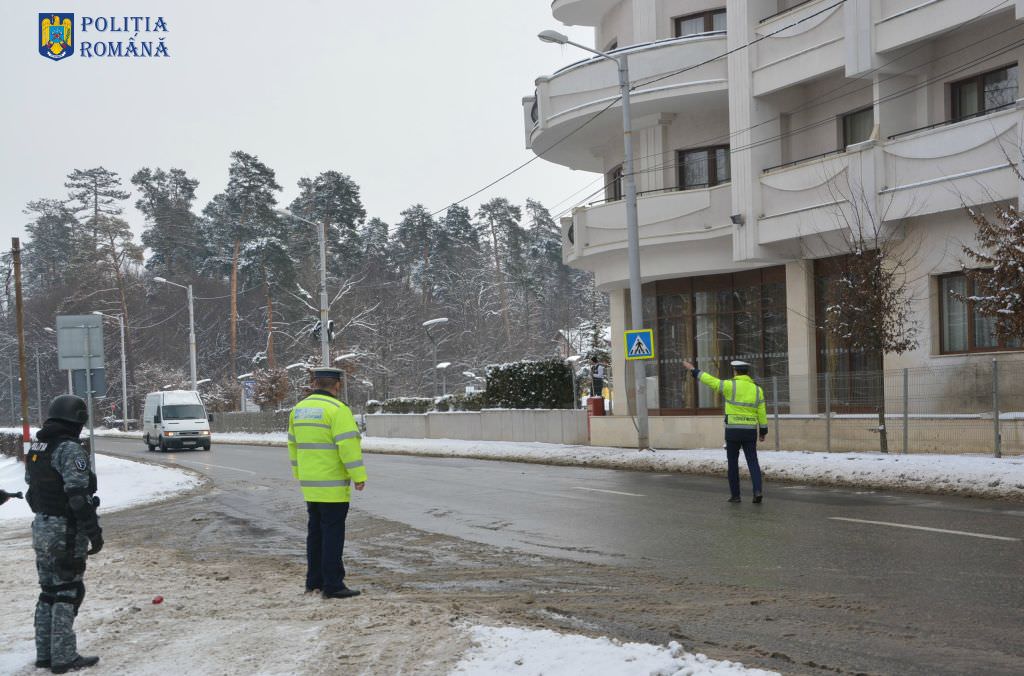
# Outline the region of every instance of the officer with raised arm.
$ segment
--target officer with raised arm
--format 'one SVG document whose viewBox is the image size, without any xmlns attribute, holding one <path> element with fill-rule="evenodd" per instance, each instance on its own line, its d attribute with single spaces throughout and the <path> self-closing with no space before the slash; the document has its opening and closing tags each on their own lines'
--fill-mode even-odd
<svg viewBox="0 0 1024 676">
<path fill-rule="evenodd" d="M 738 461 L 739 452 L 742 448 L 751 477 L 754 503 L 762 503 L 762 477 L 757 455 L 756 444 L 758 440 L 763 441 L 767 435 L 767 412 L 764 392 L 749 375 L 750 363 L 736 360 L 730 363 L 734 373 L 731 379 L 721 380 L 697 368 L 691 362 L 683 361 L 683 366 L 690 371 L 694 378 L 709 388 L 718 392 L 724 399 L 725 423 L 725 438 L 728 466 L 728 478 L 730 490 L 729 502 L 738 504 L 741 500 Z"/>
</svg>

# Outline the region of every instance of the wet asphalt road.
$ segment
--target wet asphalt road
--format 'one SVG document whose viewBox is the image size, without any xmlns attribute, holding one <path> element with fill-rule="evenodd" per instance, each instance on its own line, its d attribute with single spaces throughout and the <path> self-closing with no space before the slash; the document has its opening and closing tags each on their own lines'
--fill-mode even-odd
<svg viewBox="0 0 1024 676">
<path fill-rule="evenodd" d="M 725 479 L 679 475 L 485 461 L 367 454 L 368 486 L 355 500 L 354 507 L 419 529 L 538 554 L 606 564 L 709 582 L 726 581 L 749 590 L 752 598 L 780 589 L 834 594 L 845 602 L 870 604 L 874 613 L 893 613 L 880 624 L 891 626 L 906 621 L 951 629 L 982 652 L 989 649 L 1024 658 L 1024 505 L 986 500 L 862 491 L 767 483 L 764 504 L 749 503 L 749 483 L 744 484 L 744 503 L 728 505 Z M 98 438 L 99 450 L 180 465 L 203 472 L 218 481 L 289 479 L 287 452 L 282 448 L 217 444 L 211 452 L 148 453 L 140 442 Z"/>
</svg>

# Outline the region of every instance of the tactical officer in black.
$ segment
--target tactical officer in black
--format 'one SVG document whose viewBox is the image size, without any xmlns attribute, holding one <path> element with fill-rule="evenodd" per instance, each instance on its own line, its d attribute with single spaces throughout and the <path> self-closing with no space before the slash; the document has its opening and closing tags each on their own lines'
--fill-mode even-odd
<svg viewBox="0 0 1024 676">
<path fill-rule="evenodd" d="M 63 395 L 53 400 L 49 408 L 48 417 L 26 456 L 26 481 L 29 485 L 27 499 L 35 517 L 32 524 L 33 543 L 41 592 L 36 606 L 35 617 L 36 668 L 50 668 L 53 673 L 64 673 L 95 665 L 100 658 L 78 655 L 73 623 L 85 594 L 83 580 L 87 555 L 97 554 L 104 544 L 96 512 L 96 475 L 90 470 L 89 455 L 77 440 L 88 417 L 86 402 L 74 395 Z"/>
</svg>

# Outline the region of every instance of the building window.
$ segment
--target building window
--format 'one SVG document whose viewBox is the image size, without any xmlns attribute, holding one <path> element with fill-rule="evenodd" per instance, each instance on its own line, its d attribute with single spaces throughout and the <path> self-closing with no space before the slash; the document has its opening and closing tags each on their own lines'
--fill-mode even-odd
<svg viewBox="0 0 1024 676">
<path fill-rule="evenodd" d="M 715 186 L 730 181 L 730 159 L 729 146 L 714 146 L 716 147 L 684 150 L 678 151 L 678 185 L 681 190 Z"/>
<path fill-rule="evenodd" d="M 950 87 L 951 95 L 951 116 L 954 121 L 960 120 L 994 111 L 1009 106 L 1016 101 L 1018 93 L 1018 65 L 1011 65 L 953 83 Z"/>
<path fill-rule="evenodd" d="M 974 294 L 974 283 L 963 272 L 943 276 L 939 278 L 941 343 L 940 350 L 943 354 L 1022 349 L 1021 340 L 1001 340 L 995 335 L 995 317 L 980 314 L 971 301 L 964 302 L 955 297 L 954 293 L 969 298 Z"/>
<path fill-rule="evenodd" d="M 623 199 L 623 165 L 618 165 L 606 174 L 605 192 L 607 201 L 617 201 Z"/>
<path fill-rule="evenodd" d="M 873 108 L 869 107 L 846 114 L 842 116 L 842 148 L 868 140 L 870 137 L 874 127 L 874 123 Z"/>
<path fill-rule="evenodd" d="M 703 412 L 720 412 L 722 403 L 717 393 L 698 385 L 682 368 L 682 360 L 689 359 L 705 370 L 720 377 L 728 377 L 731 373 L 730 360 L 741 359 L 753 364 L 753 375 L 769 393 L 771 389 L 770 378 L 778 376 L 779 401 L 788 401 L 788 342 L 786 324 L 785 271 L 782 266 L 748 272 L 662 281 L 644 285 L 644 325 L 656 327 L 658 408 L 661 415 Z"/>
<path fill-rule="evenodd" d="M 817 396 L 819 411 L 824 411 L 826 404 L 826 382 L 829 390 L 830 405 L 832 412 L 865 413 L 877 411 L 883 396 L 883 369 L 882 354 L 862 349 L 855 350 L 845 347 L 839 339 L 823 327 L 827 307 L 836 303 L 834 289 L 841 276 L 847 256 L 837 256 L 832 258 L 816 260 L 814 265 L 817 366 L 818 371 Z"/>
<path fill-rule="evenodd" d="M 725 8 L 690 15 L 673 18 L 675 37 L 682 37 L 712 32 L 725 31 L 727 28 Z"/>
</svg>

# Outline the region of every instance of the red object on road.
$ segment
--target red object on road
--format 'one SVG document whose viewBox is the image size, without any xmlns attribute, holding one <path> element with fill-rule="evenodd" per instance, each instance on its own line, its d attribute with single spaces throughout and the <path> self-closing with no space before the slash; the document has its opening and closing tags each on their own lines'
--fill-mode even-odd
<svg viewBox="0 0 1024 676">
<path fill-rule="evenodd" d="M 154 597 L 152 603 L 156 605 L 157 604 L 161 604 L 164 600 L 162 596 L 158 595 L 159 596 Z"/>
</svg>

